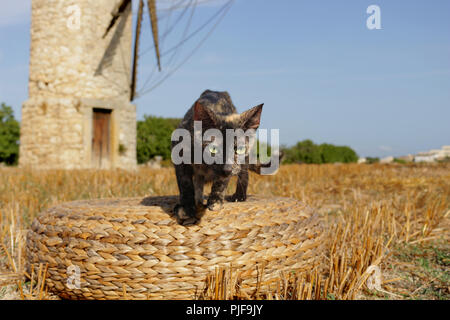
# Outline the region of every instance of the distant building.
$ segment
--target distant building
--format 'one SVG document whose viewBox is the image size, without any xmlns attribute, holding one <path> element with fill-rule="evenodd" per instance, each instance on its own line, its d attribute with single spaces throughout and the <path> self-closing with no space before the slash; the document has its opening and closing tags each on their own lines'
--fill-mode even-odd
<svg viewBox="0 0 450 320">
<path fill-rule="evenodd" d="M 412 155 L 408 155 L 406 156 L 402 156 L 397 158 L 397 159 L 407 162 L 413 162 L 414 160 L 414 156 Z"/>
<path fill-rule="evenodd" d="M 359 158 L 357 163 L 360 164 L 368 162 L 367 161 L 367 159 L 365 158 Z"/>
<path fill-rule="evenodd" d="M 437 160 L 442 160 L 446 158 L 450 158 L 450 146 L 443 146 L 439 152 L 437 154 Z"/>
<path fill-rule="evenodd" d="M 392 163 L 394 161 L 394 157 L 390 156 L 383 158 L 380 160 L 380 163 Z"/>
<path fill-rule="evenodd" d="M 414 162 L 434 162 L 436 161 L 436 157 L 435 154 L 423 152 L 421 153 L 420 153 L 414 157 Z"/>
<path fill-rule="evenodd" d="M 444 146 L 440 149 L 435 149 L 425 152 L 421 152 L 417 154 L 414 158 L 414 162 L 434 162 L 438 161 L 443 160 L 446 158 L 450 158 L 450 146 Z"/>
</svg>

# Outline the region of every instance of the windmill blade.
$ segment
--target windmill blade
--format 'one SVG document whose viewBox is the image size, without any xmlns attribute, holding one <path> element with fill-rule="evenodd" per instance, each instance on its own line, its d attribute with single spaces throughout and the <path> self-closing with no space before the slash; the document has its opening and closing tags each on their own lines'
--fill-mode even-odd
<svg viewBox="0 0 450 320">
<path fill-rule="evenodd" d="M 122 37 L 127 24 L 128 18 L 131 14 L 131 1 L 125 8 L 123 12 L 119 17 L 118 22 L 117 22 L 112 35 L 109 40 L 109 43 L 97 67 L 95 74 L 97 76 L 102 75 L 104 69 L 112 65 L 117 50 L 120 45 L 120 40 Z"/>
<path fill-rule="evenodd" d="M 159 45 L 158 24 L 156 8 L 156 0 L 147 0 L 148 7 L 149 11 L 150 19 L 152 30 L 153 37 L 155 50 L 157 61 L 159 71 L 161 71 L 160 56 Z"/>
<path fill-rule="evenodd" d="M 122 1 L 118 3 L 112 12 L 112 18 L 103 36 L 104 39 L 106 36 L 113 27 L 120 16 L 126 9 L 128 5 L 130 5 L 132 0 L 122 0 Z"/>
<path fill-rule="evenodd" d="M 144 9 L 144 1 L 140 0 L 137 18 L 135 36 L 134 50 L 133 61 L 132 72 L 130 96 L 130 101 L 133 101 L 135 97 L 136 93 L 137 73 L 137 69 L 139 54 L 140 35 Z"/>
</svg>

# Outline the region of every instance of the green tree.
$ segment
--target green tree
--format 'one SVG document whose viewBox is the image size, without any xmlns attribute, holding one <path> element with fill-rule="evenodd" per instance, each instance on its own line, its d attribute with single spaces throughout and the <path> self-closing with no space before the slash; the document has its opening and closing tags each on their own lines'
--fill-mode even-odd
<svg viewBox="0 0 450 320">
<path fill-rule="evenodd" d="M 18 121 L 14 117 L 12 108 L 4 103 L 2 103 L 0 109 L 0 162 L 3 162 L 9 165 L 17 164 L 18 160 L 19 152 L 20 126 Z"/>
<path fill-rule="evenodd" d="M 175 130 L 181 120 L 182 119 L 155 117 L 157 116 L 144 116 L 144 121 L 137 121 L 137 157 L 138 163 L 145 163 L 157 155 L 162 156 L 164 160 L 171 159 L 171 137 L 173 130 Z"/>
<path fill-rule="evenodd" d="M 323 143 L 319 147 L 322 159 L 322 163 L 334 163 L 338 162 L 345 163 L 358 162 L 358 157 L 355 151 L 349 147 L 345 146 L 337 146 L 330 144 Z"/>
<path fill-rule="evenodd" d="M 324 143 L 319 146 L 321 157 L 323 163 L 329 163 L 342 162 L 341 156 L 337 147 L 331 144 Z"/>
<path fill-rule="evenodd" d="M 357 162 L 358 157 L 355 151 L 349 147 L 345 146 L 337 146 L 325 143 L 320 145 L 316 145 L 310 140 L 304 140 L 289 148 L 285 148 L 283 149 L 285 156 L 284 163 L 315 163 L 315 164 L 340 162 L 344 163 Z"/>
<path fill-rule="evenodd" d="M 297 144 L 290 148 L 284 150 L 285 154 L 285 163 L 309 163 L 307 164 L 314 163 L 322 163 L 321 155 L 318 146 L 308 139 L 297 143 Z"/>
<path fill-rule="evenodd" d="M 338 147 L 341 154 L 342 154 L 343 160 L 342 162 L 347 163 L 354 163 L 358 161 L 359 157 L 355 151 L 351 148 L 347 146 L 341 146 L 339 147 Z"/>
</svg>

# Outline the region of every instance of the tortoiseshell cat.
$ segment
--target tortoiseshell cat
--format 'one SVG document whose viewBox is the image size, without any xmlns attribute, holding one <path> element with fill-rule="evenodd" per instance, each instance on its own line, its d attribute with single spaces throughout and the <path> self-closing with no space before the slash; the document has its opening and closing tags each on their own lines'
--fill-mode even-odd
<svg viewBox="0 0 450 320">
<path fill-rule="evenodd" d="M 248 169 L 259 173 L 258 165 L 249 165 L 247 161 L 241 165 L 235 161 L 219 164 L 207 164 L 202 160 L 202 164 L 187 164 L 183 163 L 175 165 L 175 169 L 178 187 L 180 192 L 180 203 L 173 209 L 178 221 L 182 225 L 194 224 L 199 220 L 202 213 L 206 208 L 203 202 L 203 190 L 205 182 L 212 182 L 212 188 L 206 206 L 209 210 L 219 210 L 222 206 L 229 181 L 232 176 L 238 176 L 237 188 L 230 201 L 245 201 L 247 196 L 248 178 Z M 263 103 L 238 115 L 228 93 L 206 90 L 188 111 L 178 127 L 189 131 L 191 138 L 191 146 L 194 147 L 194 121 L 202 121 L 202 134 L 209 129 L 217 129 L 221 131 L 223 136 L 222 146 L 226 145 L 226 129 L 241 129 L 245 131 L 249 129 L 256 130 L 259 126 Z M 231 156 L 236 160 L 237 153 L 248 155 L 250 147 L 247 142 L 244 147 L 234 148 L 236 155 Z M 208 146 L 210 142 L 202 142 L 202 153 Z M 172 141 L 172 150 L 177 143 Z M 223 151 L 224 157 L 226 152 L 224 147 Z M 215 152 L 212 148 L 211 153 Z"/>
</svg>

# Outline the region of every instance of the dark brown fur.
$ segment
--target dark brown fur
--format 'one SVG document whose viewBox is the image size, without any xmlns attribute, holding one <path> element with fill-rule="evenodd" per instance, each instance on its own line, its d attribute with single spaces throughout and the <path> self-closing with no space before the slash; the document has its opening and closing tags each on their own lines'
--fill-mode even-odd
<svg viewBox="0 0 450 320">
<path fill-rule="evenodd" d="M 230 200 L 235 201 L 245 201 L 247 196 L 248 178 L 248 169 L 259 171 L 258 165 L 239 164 L 235 162 L 231 164 L 203 164 L 183 164 L 175 165 L 176 178 L 180 193 L 180 203 L 175 207 L 174 212 L 180 224 L 186 225 L 196 223 L 205 209 L 219 210 L 223 203 L 227 186 L 232 176 L 238 176 L 237 188 Z M 194 121 L 202 121 L 202 128 L 203 132 L 210 128 L 219 129 L 225 138 L 225 129 L 258 129 L 262 108 L 262 104 L 251 109 L 239 115 L 227 92 L 218 92 L 206 90 L 188 111 L 179 126 L 189 131 L 192 138 L 191 145 L 194 146 Z M 212 188 L 205 207 L 203 200 L 203 189 L 206 182 L 212 182 Z M 202 148 L 206 147 L 208 143 L 203 143 Z M 172 142 L 173 147 L 177 142 Z M 247 153 L 249 148 L 247 144 Z"/>
</svg>

